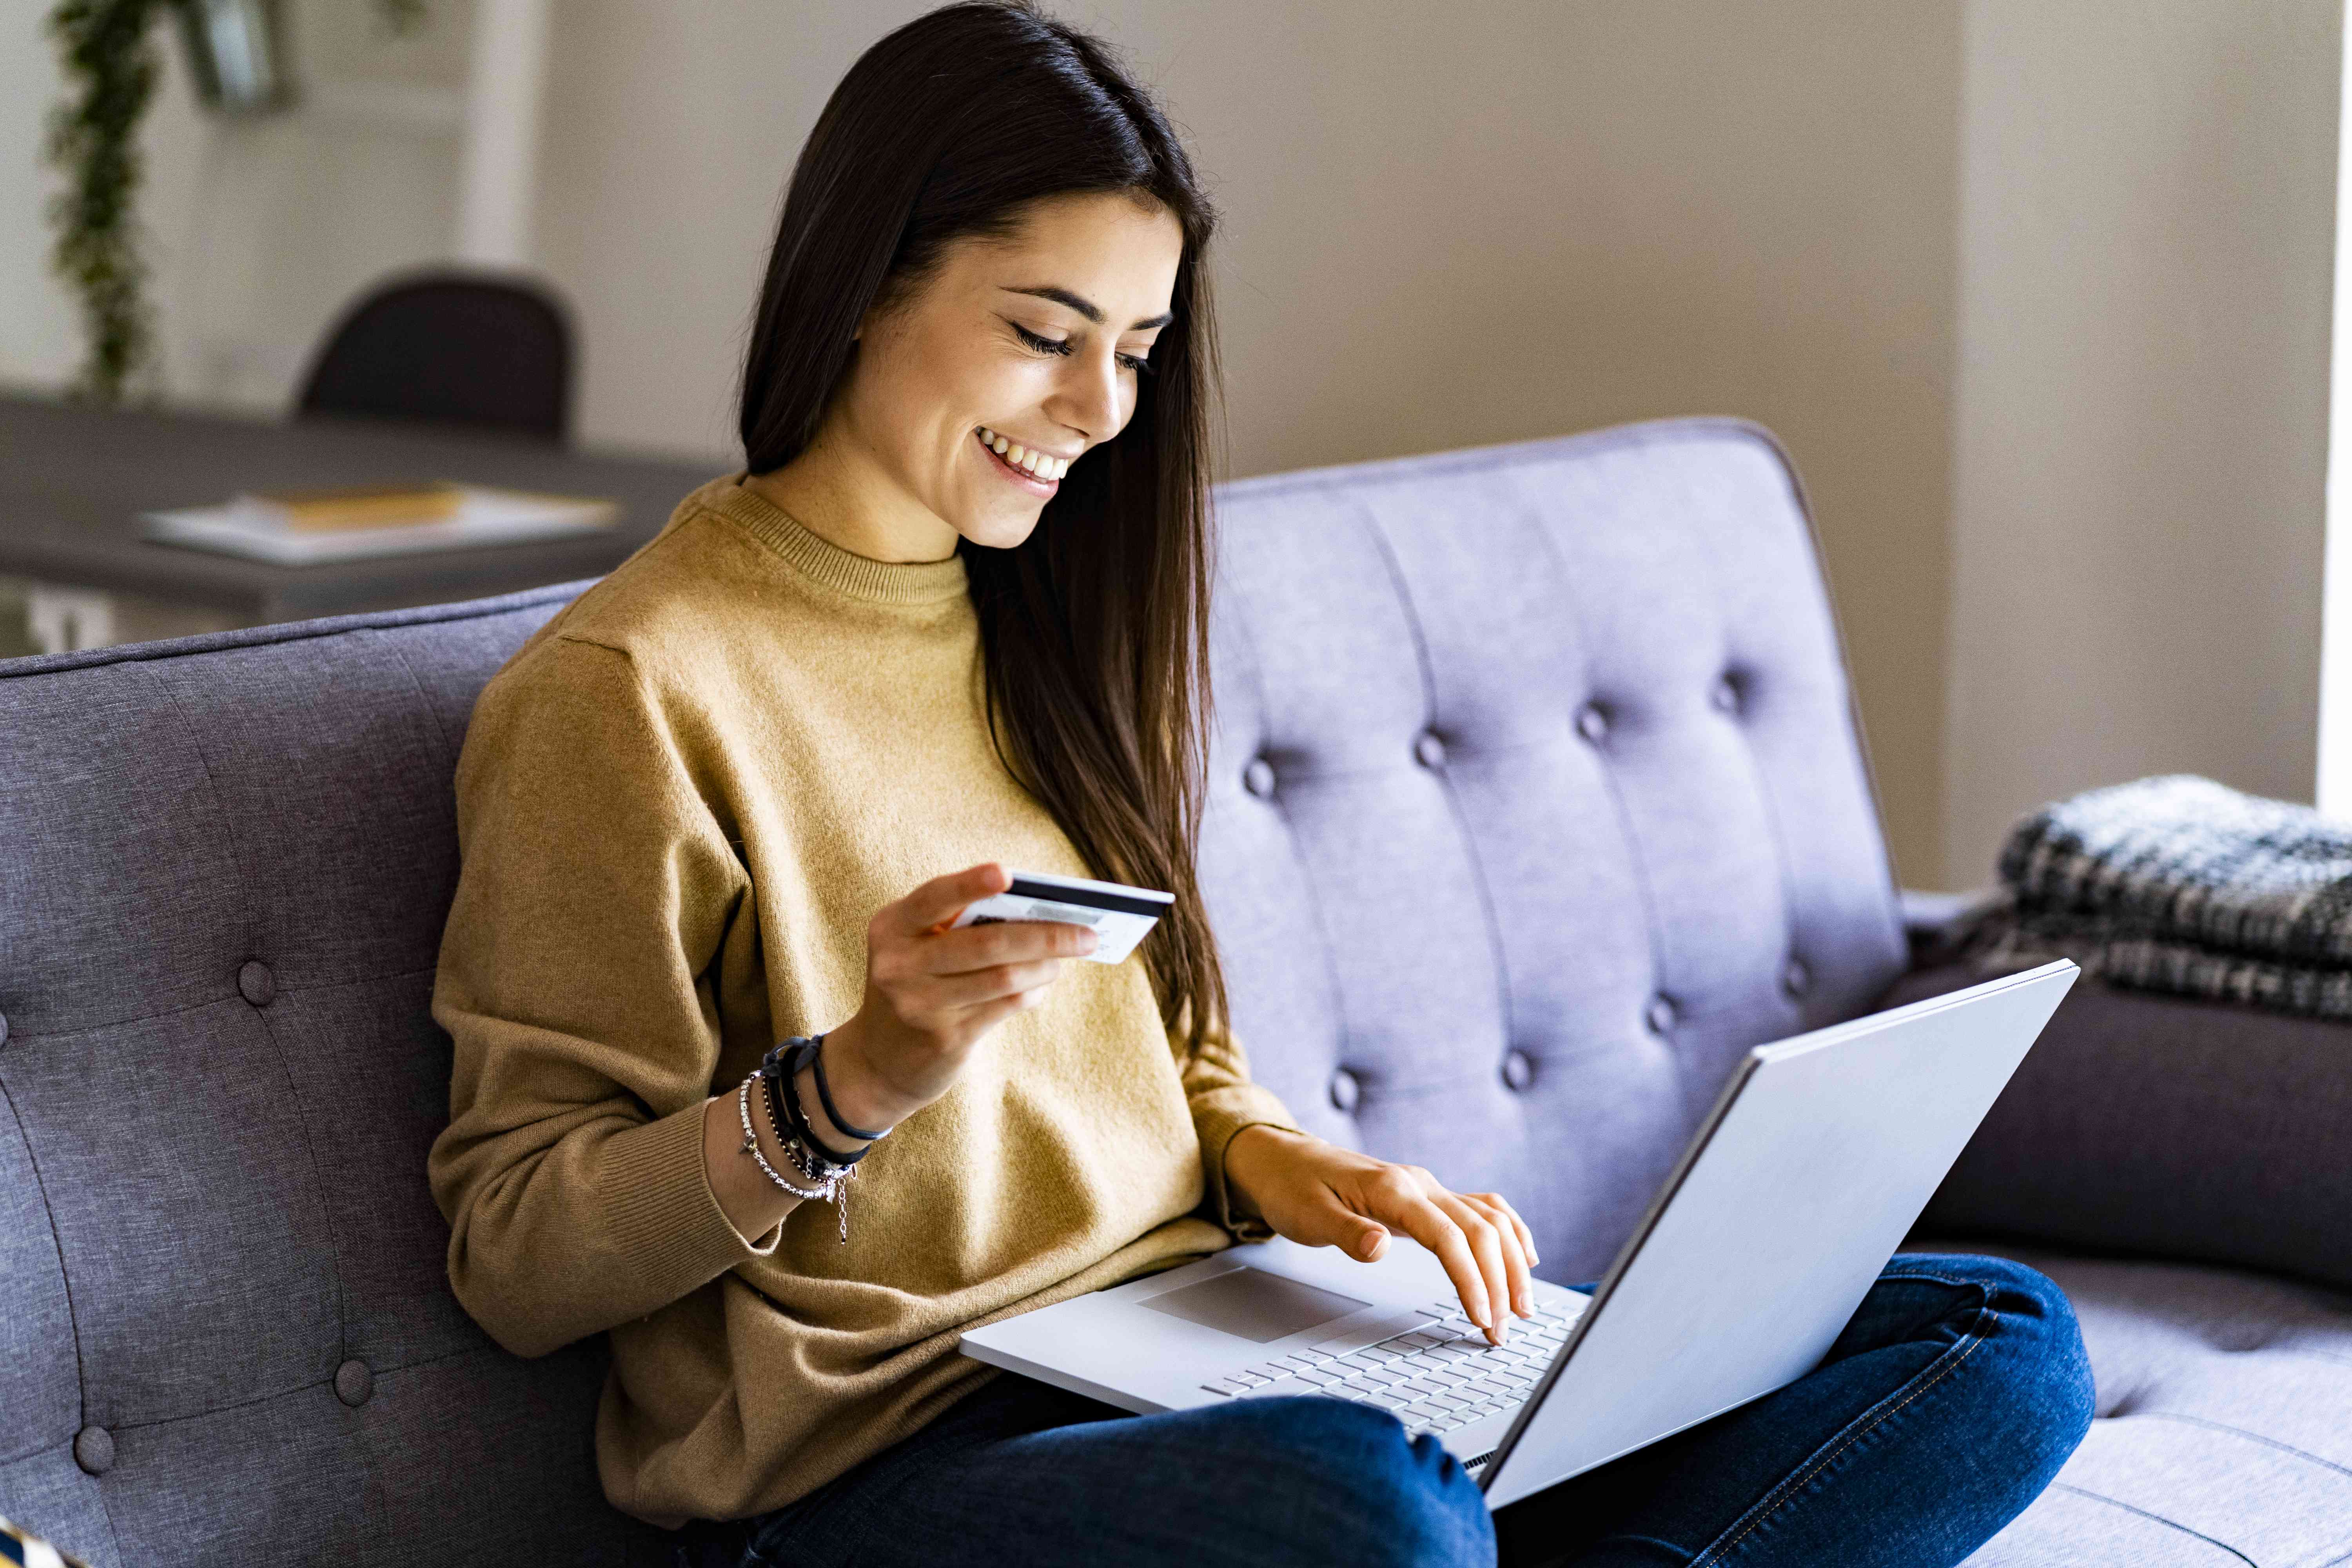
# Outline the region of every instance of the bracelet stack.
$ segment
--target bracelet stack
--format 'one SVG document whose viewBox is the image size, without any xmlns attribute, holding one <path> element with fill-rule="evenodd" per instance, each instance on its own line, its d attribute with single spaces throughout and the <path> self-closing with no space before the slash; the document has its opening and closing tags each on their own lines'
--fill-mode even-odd
<svg viewBox="0 0 2352 1568">
<path fill-rule="evenodd" d="M 768 1162 L 760 1148 L 749 1113 L 749 1090 L 761 1076 L 755 1072 L 743 1080 L 738 1090 L 739 1111 L 744 1134 L 743 1152 L 754 1159 L 764 1174 L 777 1186 L 803 1200 L 828 1199 L 834 1195 L 830 1189 L 802 1187 L 786 1179 Z"/>
<path fill-rule="evenodd" d="M 746 1139 L 743 1147 L 774 1185 L 804 1201 L 822 1198 L 835 1205 L 841 1242 L 845 1244 L 847 1233 L 845 1184 L 855 1173 L 855 1166 L 890 1129 L 870 1131 L 852 1125 L 837 1112 L 824 1069 L 821 1035 L 814 1037 L 793 1037 L 774 1047 L 738 1089 L 739 1114 Z M 836 1154 L 817 1137 L 800 1101 L 795 1079 L 802 1066 L 810 1066 L 819 1100 L 832 1124 L 844 1133 L 865 1141 L 865 1146 L 847 1155 Z M 760 1148 L 751 1118 L 750 1095 L 753 1080 L 761 1080 L 763 1106 L 773 1135 L 804 1185 L 786 1177 L 769 1162 Z"/>
</svg>

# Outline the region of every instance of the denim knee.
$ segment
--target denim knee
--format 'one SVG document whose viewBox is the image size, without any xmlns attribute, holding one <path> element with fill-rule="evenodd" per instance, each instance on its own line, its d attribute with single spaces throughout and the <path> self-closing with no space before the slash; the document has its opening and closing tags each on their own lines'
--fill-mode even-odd
<svg viewBox="0 0 2352 1568">
<path fill-rule="evenodd" d="M 2088 1354 L 2072 1301 L 2054 1280 L 2026 1266 L 2000 1258 L 2006 1277 L 1993 1306 L 2010 1321 L 2030 1323 L 2039 1353 L 2033 1381 L 2036 1401 L 2050 1416 L 2052 1435 L 2064 1443 L 2061 1459 L 2080 1443 L 2095 1414 L 2095 1384 Z"/>
<path fill-rule="evenodd" d="M 1491 1519 L 1476 1484 L 1433 1436 L 1409 1439 L 1396 1418 L 1367 1406 L 1323 1397 L 1291 1396 L 1242 1400 L 1197 1415 L 1208 1416 L 1206 1436 L 1234 1457 L 1282 1468 L 1301 1487 L 1310 1488 L 1330 1505 L 1298 1516 L 1317 1520 L 1318 1539 L 1297 1542 L 1300 1562 L 1341 1562 L 1370 1568 L 1489 1568 L 1496 1559 Z"/>
<path fill-rule="evenodd" d="M 1969 1255 L 1905 1258 L 1899 1261 L 1927 1266 L 1922 1271 L 1974 1284 L 1985 1292 L 1984 1306 L 1992 1317 L 1985 1334 L 1998 1382 L 1998 1401 L 2011 1417 L 2001 1423 L 2007 1442 L 2036 1493 L 2081 1443 L 2095 1413 L 2095 1392 L 2091 1366 L 2074 1307 L 2063 1289 L 2044 1274 L 2023 1264 L 2000 1257 Z"/>
</svg>

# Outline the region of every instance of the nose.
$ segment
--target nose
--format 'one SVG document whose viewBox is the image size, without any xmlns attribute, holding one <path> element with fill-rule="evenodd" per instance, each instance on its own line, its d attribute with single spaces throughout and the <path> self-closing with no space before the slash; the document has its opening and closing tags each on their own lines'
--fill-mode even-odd
<svg viewBox="0 0 2352 1568">
<path fill-rule="evenodd" d="M 1058 391 L 1058 406 L 1046 412 L 1080 434 L 1089 447 L 1110 438 L 1122 427 L 1132 404 L 1113 349 L 1107 346 L 1100 353 L 1072 356 Z"/>
</svg>

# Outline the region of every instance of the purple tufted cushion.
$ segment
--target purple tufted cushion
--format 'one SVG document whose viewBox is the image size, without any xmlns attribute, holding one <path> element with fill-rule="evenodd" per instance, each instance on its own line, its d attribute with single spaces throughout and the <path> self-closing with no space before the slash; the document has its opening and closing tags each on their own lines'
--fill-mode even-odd
<svg viewBox="0 0 2352 1568">
<path fill-rule="evenodd" d="M 494 1346 L 450 1295 L 443 1267 L 449 1235 L 425 1184 L 425 1153 L 446 1118 L 450 1046 L 428 1013 L 434 966 L 456 869 L 452 773 L 468 712 L 486 678 L 583 583 L 489 600 L 0 663 L 0 1510 L 102 1568 L 138 1563 L 615 1562 L 646 1532 L 604 1505 L 593 1471 L 592 1421 L 605 1363 L 600 1342 L 525 1363 Z"/>
<path fill-rule="evenodd" d="M 1244 480 L 1220 491 L 1221 577 L 1213 643 L 1219 721 L 1202 855 L 1206 893 L 1254 1068 L 1315 1132 L 1431 1169 L 1456 1188 L 1503 1190 L 1529 1219 L 1550 1279 L 1591 1279 L 1604 1268 L 1739 1052 L 1864 1010 L 1906 964 L 1896 899 L 1859 748 L 1837 639 L 1798 484 L 1776 443 L 1744 422 L 1688 420 Z"/>
</svg>

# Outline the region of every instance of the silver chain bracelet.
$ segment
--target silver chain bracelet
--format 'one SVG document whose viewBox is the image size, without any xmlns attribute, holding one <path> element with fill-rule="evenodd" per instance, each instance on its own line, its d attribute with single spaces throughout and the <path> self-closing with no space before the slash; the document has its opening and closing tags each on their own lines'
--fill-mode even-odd
<svg viewBox="0 0 2352 1568">
<path fill-rule="evenodd" d="M 804 1201 L 822 1200 L 835 1204 L 839 1223 L 839 1241 L 846 1243 L 846 1212 L 844 1184 L 854 1174 L 855 1167 L 835 1168 L 826 1176 L 807 1178 L 818 1184 L 811 1188 L 796 1184 L 776 1170 L 759 1147 L 749 1110 L 749 1095 L 752 1084 L 761 1077 L 756 1071 L 744 1079 L 738 1091 L 739 1115 L 745 1140 L 741 1150 L 752 1157 L 763 1173 L 779 1188 Z M 809 1156 L 791 1145 L 794 1139 L 787 1143 L 787 1153 L 804 1173 Z"/>
</svg>

